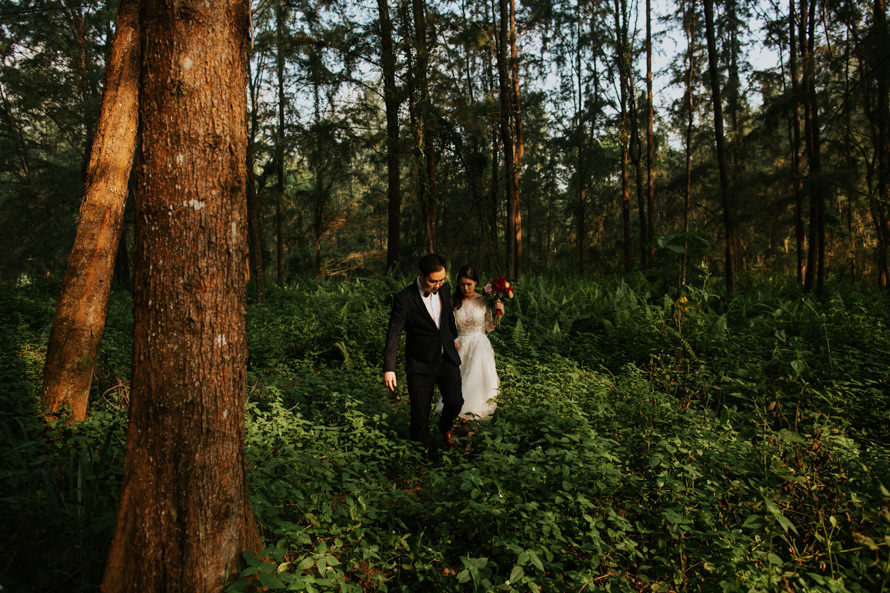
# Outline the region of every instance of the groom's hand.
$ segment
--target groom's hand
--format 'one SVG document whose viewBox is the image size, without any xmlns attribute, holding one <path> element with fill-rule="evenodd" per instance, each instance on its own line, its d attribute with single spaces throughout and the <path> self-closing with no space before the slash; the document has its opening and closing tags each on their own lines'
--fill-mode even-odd
<svg viewBox="0 0 890 593">
<path fill-rule="evenodd" d="M 389 389 L 394 392 L 397 385 L 396 376 L 395 371 L 386 371 L 384 374 L 384 385 Z"/>
</svg>

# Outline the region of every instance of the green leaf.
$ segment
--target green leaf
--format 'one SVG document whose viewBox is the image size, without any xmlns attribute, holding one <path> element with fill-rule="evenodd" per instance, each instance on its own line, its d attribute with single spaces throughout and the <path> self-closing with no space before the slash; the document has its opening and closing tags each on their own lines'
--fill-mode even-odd
<svg viewBox="0 0 890 593">
<path fill-rule="evenodd" d="M 515 565 L 511 571 L 509 578 L 510 584 L 516 584 L 524 575 L 524 570 L 520 565 Z"/>
<path fill-rule="evenodd" d="M 532 563 L 540 572 L 544 572 L 544 567 L 542 562 L 534 550 L 528 550 L 529 557 Z"/>
<path fill-rule="evenodd" d="M 766 508 L 773 517 L 780 525 L 786 533 L 790 530 L 796 534 L 798 533 L 796 528 L 791 521 L 786 518 L 778 507 L 769 499 L 765 499 Z"/>
</svg>

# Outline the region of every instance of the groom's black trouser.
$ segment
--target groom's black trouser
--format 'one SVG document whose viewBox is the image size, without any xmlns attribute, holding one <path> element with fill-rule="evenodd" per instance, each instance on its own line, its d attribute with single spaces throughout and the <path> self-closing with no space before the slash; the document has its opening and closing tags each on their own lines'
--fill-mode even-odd
<svg viewBox="0 0 890 593">
<path fill-rule="evenodd" d="M 451 429 L 462 408 L 463 402 L 460 371 L 459 367 L 446 357 L 441 355 L 434 368 L 434 372 L 429 374 L 408 373 L 407 378 L 410 408 L 410 439 L 420 443 L 425 447 L 429 447 L 429 419 L 435 386 L 438 385 L 443 404 L 439 422 L 439 432 L 444 433 Z"/>
</svg>

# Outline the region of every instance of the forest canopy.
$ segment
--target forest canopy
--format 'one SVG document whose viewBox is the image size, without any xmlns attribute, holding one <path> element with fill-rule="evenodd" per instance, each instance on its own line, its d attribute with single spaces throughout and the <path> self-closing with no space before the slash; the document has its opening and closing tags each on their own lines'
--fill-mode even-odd
<svg viewBox="0 0 890 593">
<path fill-rule="evenodd" d="M 410 267 L 418 253 L 431 250 L 512 274 L 556 269 L 584 273 L 638 269 L 677 280 L 685 263 L 702 264 L 722 276 L 728 260 L 741 275 L 754 271 L 793 276 L 834 274 L 886 284 L 888 133 L 886 31 L 883 2 L 755 2 L 744 0 L 655 2 L 527 1 L 522 3 L 424 0 L 302 3 L 267 0 L 253 2 L 248 94 L 250 162 L 257 199 L 257 245 L 265 272 L 281 282 L 304 273 L 320 277 L 376 273 L 394 265 Z M 0 275 L 5 281 L 60 272 L 71 246 L 118 3 L 5 1 L 0 2 L 0 110 Z M 133 214 L 128 207 L 117 273 L 125 281 L 133 239 Z M 504 137 L 504 100 L 511 111 Z"/>
</svg>

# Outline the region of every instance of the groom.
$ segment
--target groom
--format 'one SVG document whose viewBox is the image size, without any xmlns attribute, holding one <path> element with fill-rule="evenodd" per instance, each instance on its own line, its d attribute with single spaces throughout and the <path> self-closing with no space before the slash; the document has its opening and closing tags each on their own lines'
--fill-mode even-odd
<svg viewBox="0 0 890 593">
<path fill-rule="evenodd" d="M 429 448 L 429 418 L 435 384 L 439 387 L 443 405 L 438 427 L 446 446 L 453 447 L 457 445 L 453 432 L 453 424 L 460 412 L 463 403 L 459 365 L 461 361 L 455 346 L 457 331 L 451 304 L 450 285 L 445 282 L 446 272 L 444 259 L 437 254 L 428 254 L 419 261 L 417 279 L 394 296 L 386 339 L 384 358 L 384 385 L 392 391 L 396 388 L 396 357 L 402 332 L 406 334 L 405 354 L 407 382 L 410 406 L 410 438 Z"/>
</svg>

